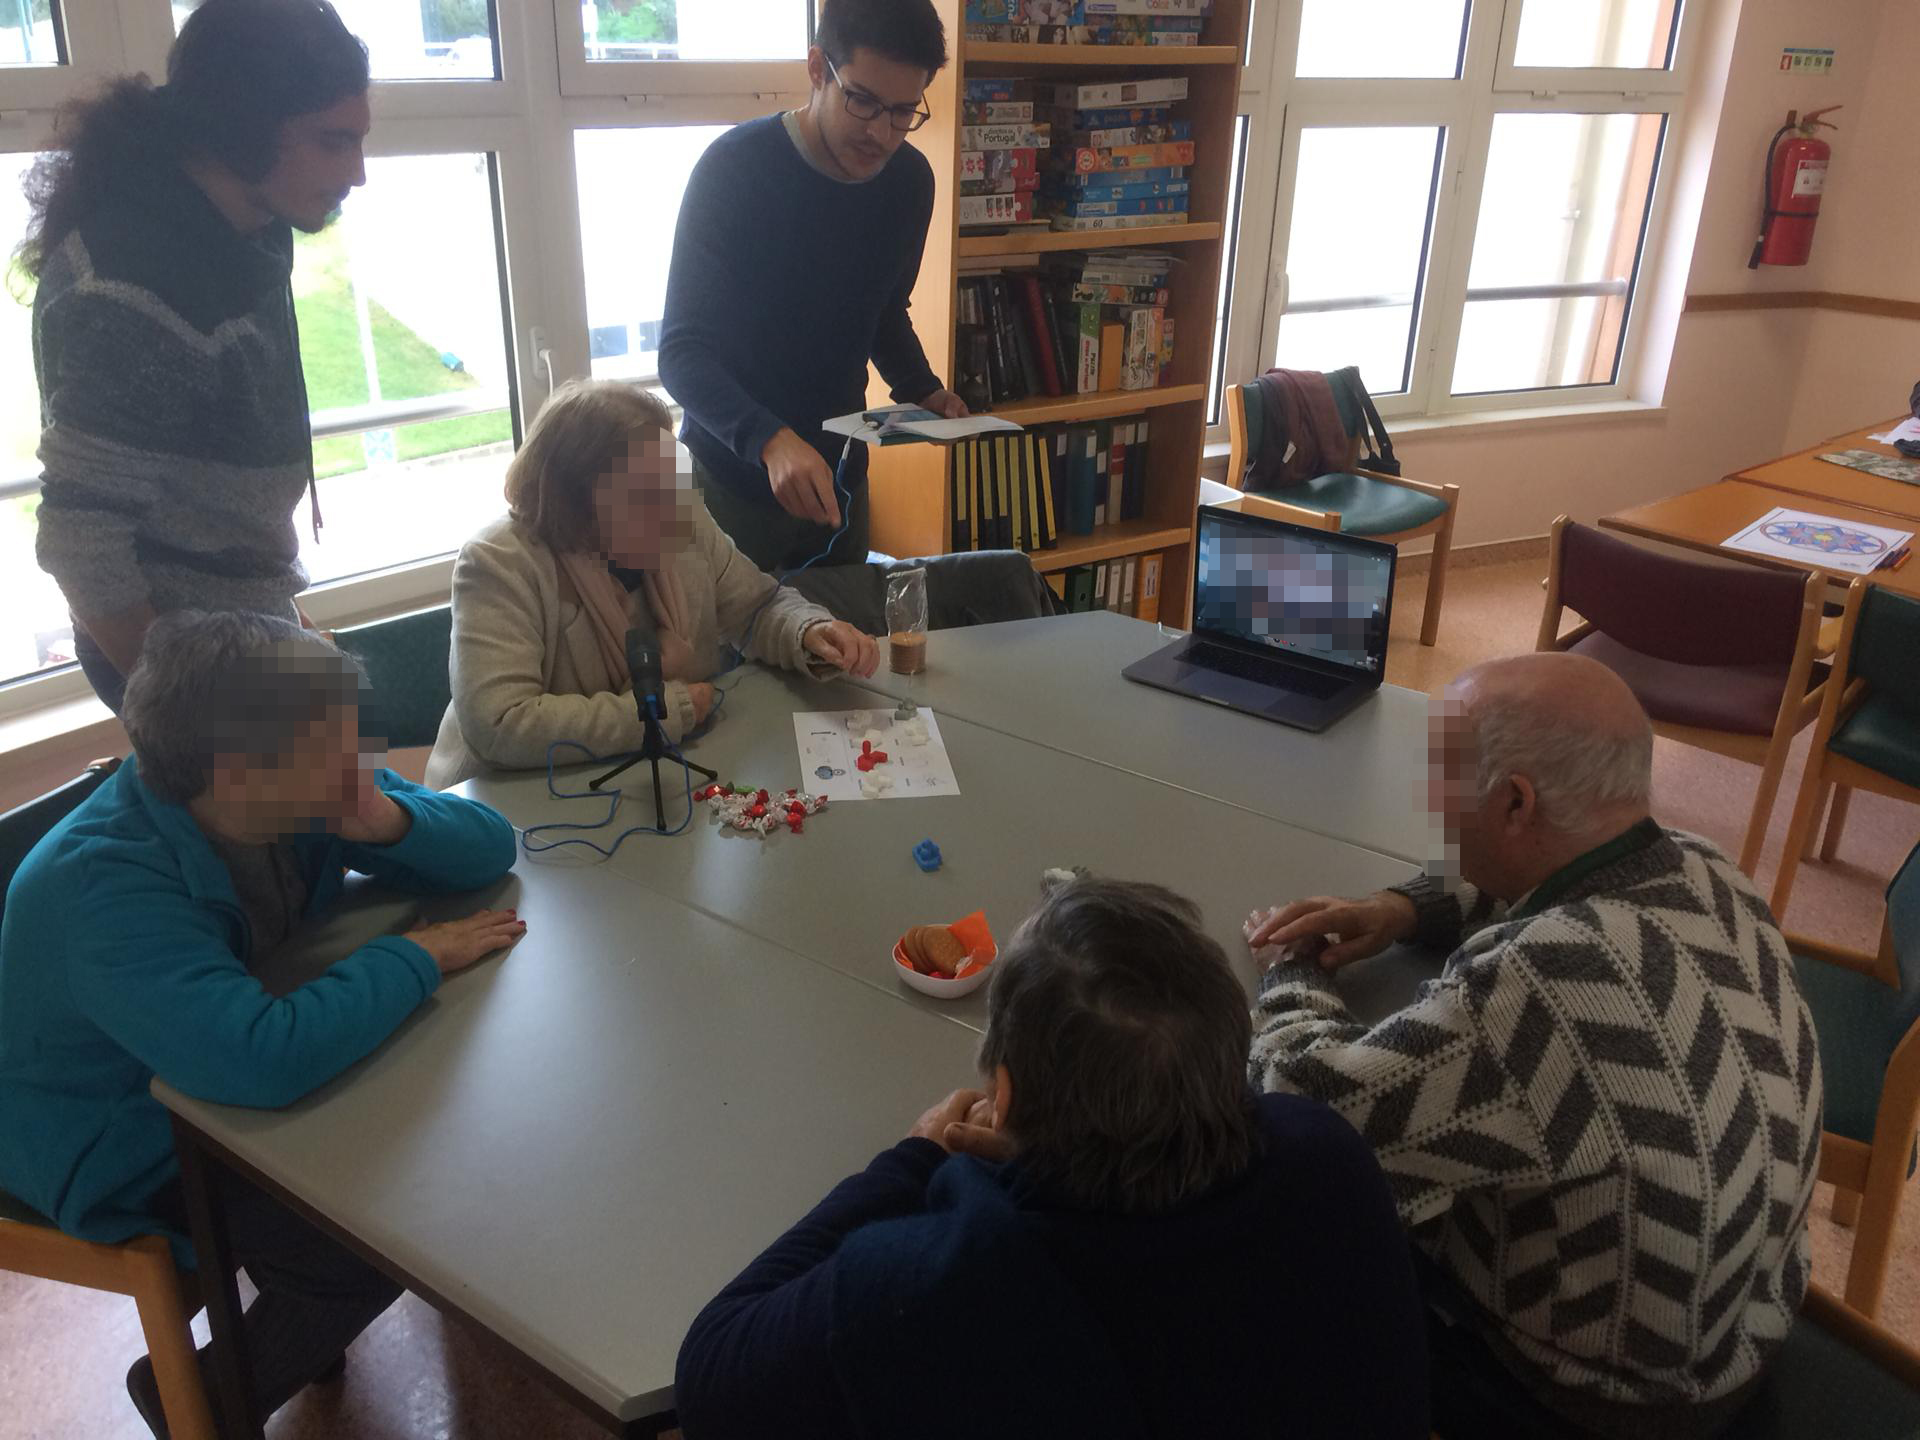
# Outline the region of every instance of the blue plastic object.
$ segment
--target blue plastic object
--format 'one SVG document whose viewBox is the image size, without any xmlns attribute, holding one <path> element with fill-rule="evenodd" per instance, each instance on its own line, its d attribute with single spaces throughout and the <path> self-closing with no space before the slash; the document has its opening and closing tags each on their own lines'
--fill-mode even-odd
<svg viewBox="0 0 1920 1440">
<path fill-rule="evenodd" d="M 931 872 L 941 867 L 943 859 L 940 848 L 929 838 L 921 841 L 912 850 L 913 859 L 923 872 Z"/>
</svg>

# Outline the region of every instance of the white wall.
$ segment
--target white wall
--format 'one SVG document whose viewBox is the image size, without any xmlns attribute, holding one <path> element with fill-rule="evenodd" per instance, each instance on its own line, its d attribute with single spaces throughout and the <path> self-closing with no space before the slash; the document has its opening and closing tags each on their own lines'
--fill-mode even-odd
<svg viewBox="0 0 1920 1440">
<path fill-rule="evenodd" d="M 1407 430 L 1396 444 L 1410 476 L 1463 487 L 1455 543 L 1467 545 L 1543 534 L 1559 512 L 1588 522 L 1617 509 L 1711 482 L 1733 470 L 1903 409 L 1907 387 L 1920 376 L 1920 326 L 1884 321 L 1832 326 L 1833 316 L 1798 309 L 1679 314 L 1685 295 L 1828 289 L 1911 296 L 1920 294 L 1909 237 L 1920 210 L 1899 164 L 1917 132 L 1914 88 L 1898 57 L 1920 53 L 1920 9 L 1906 0 L 1722 0 L 1709 8 L 1685 123 L 1668 150 L 1674 193 L 1662 285 L 1640 296 L 1643 392 L 1663 413 L 1529 421 L 1488 428 Z M 1808 110 L 1843 103 L 1832 180 L 1811 265 L 1803 269 L 1745 269 L 1757 225 L 1766 145 L 1789 109 Z M 1780 49 L 1787 46 L 1832 47 L 1838 55 L 1831 74 L 1781 73 Z M 1908 358 L 1892 375 L 1878 375 L 1903 334 Z M 1815 354 L 1829 357 L 1829 367 L 1816 376 Z M 1904 267 L 1905 289 L 1886 277 Z"/>
<path fill-rule="evenodd" d="M 1920 303 L 1920 262 L 1912 239 L 1920 204 L 1913 196 L 1914 146 L 1920 138 L 1920 84 L 1913 78 L 1912 61 L 1920 52 L 1920 6 L 1906 0 L 1884 4 L 1861 101 L 1831 118 L 1843 128 L 1827 137 L 1835 147 L 1829 193 L 1823 204 L 1810 267 L 1819 289 Z M 1904 410 L 1914 382 L 1920 381 L 1920 322 L 1823 310 L 1814 314 L 1788 431 L 1790 446 L 1808 446 L 1838 432 L 1877 422 Z"/>
</svg>

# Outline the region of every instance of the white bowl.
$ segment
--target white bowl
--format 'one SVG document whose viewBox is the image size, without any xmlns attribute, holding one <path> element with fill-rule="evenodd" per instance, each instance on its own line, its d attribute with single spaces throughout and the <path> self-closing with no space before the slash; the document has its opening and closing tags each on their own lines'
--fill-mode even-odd
<svg viewBox="0 0 1920 1440">
<path fill-rule="evenodd" d="M 892 953 L 897 975 L 911 988 L 940 999 L 956 999 L 972 993 L 986 981 L 997 953 L 997 948 L 969 973 L 951 979 L 928 976 L 913 968 L 906 958 L 901 942 L 897 941 Z"/>
</svg>

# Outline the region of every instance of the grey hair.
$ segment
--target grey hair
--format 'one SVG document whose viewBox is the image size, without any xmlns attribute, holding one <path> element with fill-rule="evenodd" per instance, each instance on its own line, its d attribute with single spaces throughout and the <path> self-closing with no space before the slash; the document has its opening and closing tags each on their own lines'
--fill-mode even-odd
<svg viewBox="0 0 1920 1440">
<path fill-rule="evenodd" d="M 1541 821 L 1561 833 L 1580 833 L 1593 812 L 1631 805 L 1645 807 L 1650 803 L 1653 729 L 1643 712 L 1629 730 L 1602 723 L 1570 723 L 1565 704 L 1508 689 L 1469 695 L 1467 709 L 1473 733 L 1478 798 L 1484 803 L 1512 774 L 1524 775 L 1532 784 Z"/>
<path fill-rule="evenodd" d="M 217 761 L 237 757 L 253 763 L 273 764 L 335 710 L 358 705 L 361 675 L 353 661 L 320 636 L 284 619 L 250 613 L 178 611 L 159 618 L 146 633 L 141 654 L 128 679 L 121 719 L 131 740 L 143 781 L 161 799 L 182 805 L 204 792 Z"/>
<path fill-rule="evenodd" d="M 990 984 L 988 1025 L 978 1056 L 983 1074 L 1005 1065 L 1014 1085 L 1009 1127 L 1023 1164 L 1062 1200 L 1079 1208 L 1126 1214 L 1163 1213 L 1244 1172 L 1255 1153 L 1257 1130 L 1245 1059 L 1251 1047 L 1251 1021 L 1244 991 L 1218 945 L 1200 930 L 1194 904 L 1156 885 L 1083 878 L 1055 888 L 1008 942 Z"/>
</svg>

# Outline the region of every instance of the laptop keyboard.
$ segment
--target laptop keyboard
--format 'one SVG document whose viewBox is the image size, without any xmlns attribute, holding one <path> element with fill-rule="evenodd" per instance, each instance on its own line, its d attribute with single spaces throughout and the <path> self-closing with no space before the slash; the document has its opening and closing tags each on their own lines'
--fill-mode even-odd
<svg viewBox="0 0 1920 1440">
<path fill-rule="evenodd" d="M 1191 646 L 1182 658 L 1187 662 L 1216 672 L 1285 689 L 1312 699 L 1326 698 L 1342 690 L 1351 682 L 1347 679 L 1327 675 L 1223 646 L 1200 643 Z"/>
</svg>

